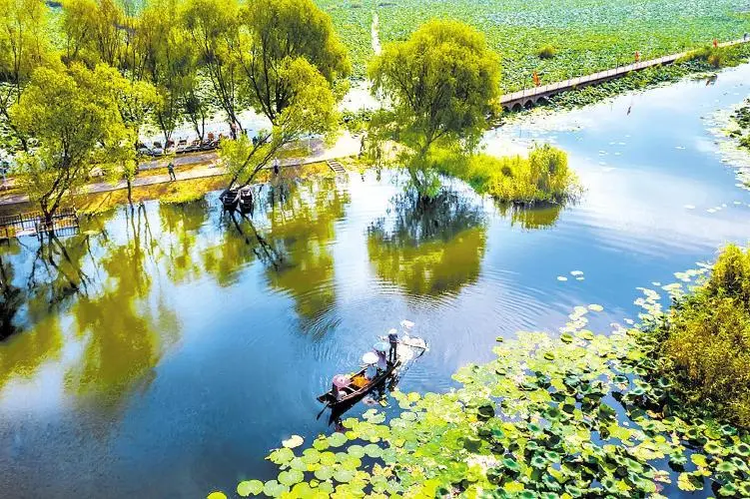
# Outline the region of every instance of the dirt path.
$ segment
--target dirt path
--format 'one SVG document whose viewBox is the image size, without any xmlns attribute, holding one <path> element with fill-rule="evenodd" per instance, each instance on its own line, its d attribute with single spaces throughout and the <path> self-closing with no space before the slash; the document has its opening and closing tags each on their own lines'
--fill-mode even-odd
<svg viewBox="0 0 750 499">
<path fill-rule="evenodd" d="M 373 51 L 376 55 L 380 55 L 382 50 L 381 43 L 379 37 L 379 18 L 377 13 L 373 13 L 373 20 L 371 28 L 372 47 Z"/>
</svg>

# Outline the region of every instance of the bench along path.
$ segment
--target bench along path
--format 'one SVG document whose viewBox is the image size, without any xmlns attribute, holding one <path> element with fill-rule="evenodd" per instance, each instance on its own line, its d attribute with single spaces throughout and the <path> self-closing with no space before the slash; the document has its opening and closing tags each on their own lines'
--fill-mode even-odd
<svg viewBox="0 0 750 499">
<path fill-rule="evenodd" d="M 560 93 L 585 86 L 597 84 L 624 76 L 633 71 L 637 71 L 656 66 L 670 64 L 685 56 L 687 51 L 654 59 L 647 60 L 592 74 L 515 92 L 502 96 L 501 102 L 504 109 L 511 110 L 535 104 L 540 100 L 546 99 Z M 719 47 L 726 47 L 750 42 L 750 39 L 746 40 L 740 39 L 719 44 Z"/>
</svg>

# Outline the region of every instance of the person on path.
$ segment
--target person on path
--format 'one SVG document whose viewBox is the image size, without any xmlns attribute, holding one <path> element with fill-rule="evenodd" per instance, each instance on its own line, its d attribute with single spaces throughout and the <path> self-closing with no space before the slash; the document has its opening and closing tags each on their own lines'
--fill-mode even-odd
<svg viewBox="0 0 750 499">
<path fill-rule="evenodd" d="M 170 178 L 170 181 L 176 181 L 176 177 L 174 168 L 174 164 L 170 161 L 170 162 L 167 167 Z"/>
<path fill-rule="evenodd" d="M 278 158 L 275 158 L 273 164 L 273 169 L 274 175 L 278 175 L 280 171 L 280 163 Z"/>
</svg>

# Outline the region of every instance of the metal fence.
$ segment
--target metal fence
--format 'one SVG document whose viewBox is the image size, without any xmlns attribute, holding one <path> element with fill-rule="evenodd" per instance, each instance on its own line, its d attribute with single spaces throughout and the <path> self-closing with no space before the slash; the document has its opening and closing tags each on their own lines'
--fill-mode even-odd
<svg viewBox="0 0 750 499">
<path fill-rule="evenodd" d="M 52 217 L 51 224 L 47 224 L 42 213 L 38 212 L 32 212 L 6 216 L 0 216 L 0 239 L 7 239 L 27 235 L 39 235 L 47 233 L 54 233 L 58 235 L 70 235 L 78 232 L 79 226 L 79 221 L 78 216 L 75 210 L 71 208 L 65 208 L 56 212 Z"/>
</svg>

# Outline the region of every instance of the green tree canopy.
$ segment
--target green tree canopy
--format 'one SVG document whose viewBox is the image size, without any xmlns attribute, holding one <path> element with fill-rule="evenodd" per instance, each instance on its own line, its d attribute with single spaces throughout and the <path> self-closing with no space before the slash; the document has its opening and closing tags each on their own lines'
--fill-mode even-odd
<svg viewBox="0 0 750 499">
<path fill-rule="evenodd" d="M 203 69 L 203 73 L 210 81 L 216 101 L 225 113 L 230 126 L 239 126 L 238 115 L 243 106 L 240 96 L 240 90 L 243 73 L 235 55 L 238 49 L 240 7 L 236 0 L 187 0 L 183 12 L 183 22 L 197 53 L 199 62 Z"/>
<path fill-rule="evenodd" d="M 426 168 L 426 157 L 434 143 L 440 142 L 471 148 L 476 144 L 487 124 L 487 117 L 498 110 L 499 96 L 500 66 L 498 56 L 488 49 L 483 35 L 470 27 L 455 21 L 431 21 L 420 28 L 406 41 L 387 45 L 381 55 L 375 59 L 370 68 L 370 75 L 373 81 L 373 92 L 383 94 L 392 104 L 392 108 L 383 112 L 375 122 L 380 126 L 375 131 L 396 139 L 410 150 L 409 168 L 413 181 L 423 194 L 432 182 Z"/>
<path fill-rule="evenodd" d="M 42 0 L 0 0 L 0 79 L 3 83 L 0 87 L 0 118 L 11 126 L 9 112 L 10 107 L 19 101 L 24 87 L 29 81 L 34 70 L 45 63 L 49 57 L 49 42 L 47 36 L 47 8 Z M 14 129 L 18 139 L 25 145 L 25 138 Z"/>
<path fill-rule="evenodd" d="M 323 12 L 310 0 L 254 0 L 243 11 L 243 27 L 246 35 L 242 48 L 238 54 L 247 77 L 253 106 L 268 117 L 271 122 L 275 124 L 279 115 L 294 102 L 296 87 L 285 79 L 283 72 L 290 59 L 304 58 L 311 64 L 332 84 L 339 78 L 347 76 L 352 69 L 345 49 L 334 30 L 329 16 Z"/>
<path fill-rule="evenodd" d="M 93 166 L 103 161 L 102 155 L 111 149 L 112 145 L 121 144 L 128 136 L 113 89 L 123 81 L 116 70 L 102 64 L 91 70 L 75 62 L 70 67 L 38 68 L 18 103 L 11 108 L 11 119 L 17 128 L 34 139 L 34 150 L 18 155 L 17 176 L 32 199 L 37 200 L 48 222 L 68 192 L 86 180 Z"/>
</svg>

